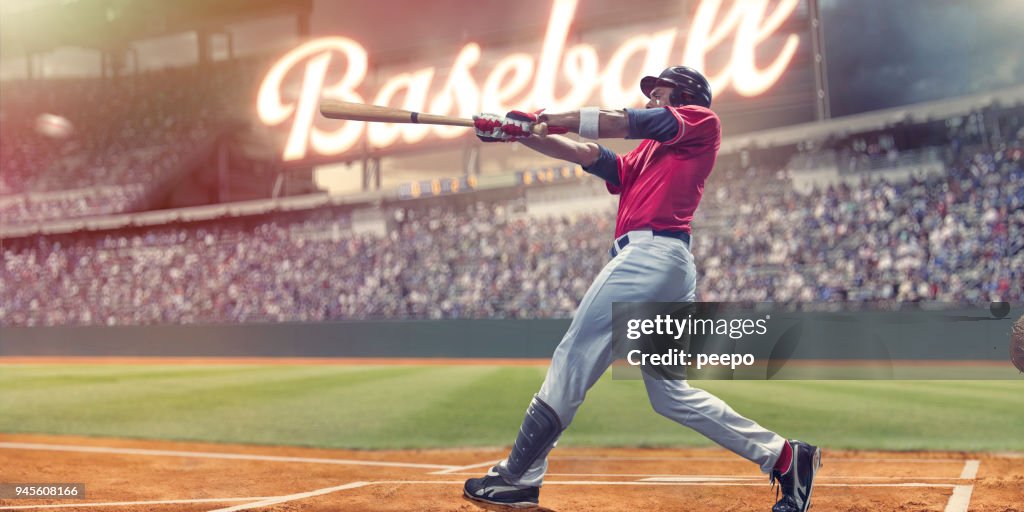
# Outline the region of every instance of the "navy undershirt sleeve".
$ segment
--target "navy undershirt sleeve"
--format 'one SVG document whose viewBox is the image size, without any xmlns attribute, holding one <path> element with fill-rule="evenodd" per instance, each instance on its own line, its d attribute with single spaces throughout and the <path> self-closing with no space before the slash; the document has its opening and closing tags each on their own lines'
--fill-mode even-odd
<svg viewBox="0 0 1024 512">
<path fill-rule="evenodd" d="M 652 139 L 662 143 L 672 140 L 678 134 L 679 122 L 675 116 L 665 108 L 652 108 L 648 109 L 625 109 L 628 121 L 628 132 L 627 139 Z"/>
<path fill-rule="evenodd" d="M 617 157 L 612 151 L 599 144 L 600 154 L 597 160 L 588 167 L 583 167 L 584 171 L 599 177 L 616 186 L 621 186 L 619 175 Z"/>
</svg>

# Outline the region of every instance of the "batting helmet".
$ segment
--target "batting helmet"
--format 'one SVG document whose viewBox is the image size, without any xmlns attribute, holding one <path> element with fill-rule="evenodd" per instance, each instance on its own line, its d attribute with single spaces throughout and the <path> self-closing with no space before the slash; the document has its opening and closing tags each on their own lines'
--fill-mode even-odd
<svg viewBox="0 0 1024 512">
<path fill-rule="evenodd" d="M 674 66 L 665 69 L 658 77 L 646 76 L 641 80 L 640 87 L 645 96 L 649 97 L 653 89 L 658 86 L 672 87 L 673 89 L 669 99 L 671 104 L 675 106 L 687 104 L 694 104 L 709 108 L 712 100 L 712 93 L 709 82 L 701 73 L 694 69 L 686 66 Z M 684 94 L 688 94 L 694 99 L 689 102 L 685 101 Z"/>
</svg>

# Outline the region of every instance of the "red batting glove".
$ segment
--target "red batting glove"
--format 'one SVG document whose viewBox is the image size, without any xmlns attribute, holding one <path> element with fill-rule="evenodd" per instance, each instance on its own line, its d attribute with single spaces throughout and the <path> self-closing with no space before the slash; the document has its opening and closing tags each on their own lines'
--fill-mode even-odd
<svg viewBox="0 0 1024 512">
<path fill-rule="evenodd" d="M 481 113 L 473 116 L 475 132 L 476 136 L 483 142 L 511 142 L 513 139 L 505 134 L 502 129 L 503 125 L 503 118 L 495 114 Z"/>
<path fill-rule="evenodd" d="M 533 130 L 535 125 L 540 122 L 539 117 L 544 109 L 540 109 L 534 113 L 530 113 L 514 110 L 507 113 L 502 125 L 502 130 L 504 134 L 515 140 L 527 138 L 533 135 Z M 559 134 L 568 132 L 567 128 L 548 126 L 548 134 Z"/>
<path fill-rule="evenodd" d="M 501 128 L 505 135 L 515 139 L 527 138 L 533 135 L 533 128 L 538 122 L 539 113 L 528 113 L 514 110 L 507 113 L 505 117 Z"/>
</svg>

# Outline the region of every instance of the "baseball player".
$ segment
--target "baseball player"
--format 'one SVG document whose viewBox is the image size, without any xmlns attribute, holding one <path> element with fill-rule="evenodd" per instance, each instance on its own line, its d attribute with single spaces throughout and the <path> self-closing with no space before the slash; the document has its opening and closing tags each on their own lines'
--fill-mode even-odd
<svg viewBox="0 0 1024 512">
<path fill-rule="evenodd" d="M 713 167 L 721 140 L 720 120 L 711 109 L 712 91 L 704 75 L 689 67 L 677 66 L 641 80 L 640 89 L 649 99 L 645 109 L 614 110 L 591 108 L 556 114 L 530 114 L 513 110 L 504 116 L 485 114 L 474 116 L 477 137 L 486 142 L 516 141 L 545 155 L 580 164 L 586 171 L 603 179 L 610 193 L 620 195 L 612 257 L 585 294 L 564 337 L 556 349 L 540 391 L 533 397 L 509 456 L 488 471 L 485 476 L 465 481 L 464 496 L 476 501 L 518 508 L 537 507 L 540 488 L 547 468 L 547 456 L 574 417 L 588 390 L 612 363 L 612 302 L 694 302 L 697 276 L 690 248 L 692 219 L 704 191 L 704 184 Z M 708 392 L 689 386 L 685 380 L 661 380 L 643 372 L 646 389 L 655 411 L 702 434 L 726 448 L 755 463 L 779 485 L 782 496 L 774 506 L 773 512 L 803 512 L 809 507 L 814 476 L 820 465 L 821 452 L 816 446 L 783 438 L 742 416 Z M 579 142 L 557 135 L 535 136 L 530 133 L 535 123 L 547 123 L 550 133 L 576 132 L 585 139 L 614 138 L 643 139 L 637 149 L 619 156 L 595 142 Z"/>
</svg>

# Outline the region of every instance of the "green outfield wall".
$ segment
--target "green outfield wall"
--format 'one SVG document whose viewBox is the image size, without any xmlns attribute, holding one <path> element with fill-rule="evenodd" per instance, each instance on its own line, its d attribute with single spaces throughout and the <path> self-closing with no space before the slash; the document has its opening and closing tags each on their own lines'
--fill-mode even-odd
<svg viewBox="0 0 1024 512">
<path fill-rule="evenodd" d="M 228 325 L 100 326 L 66 327 L 0 327 L 0 356 L 246 357 L 398 357 L 421 358 L 549 358 L 570 324 L 568 319 L 515 320 L 511 319 L 465 319 L 459 320 L 361 321 L 311 323 L 271 323 Z M 894 360 L 1004 360 L 1008 359 L 1009 330 L 1024 309 L 1017 305 L 1008 315 L 996 319 L 986 309 L 916 313 L 816 314 L 785 319 L 778 314 L 768 339 L 757 342 L 720 337 L 702 340 L 707 352 L 751 352 L 759 358 Z"/>
<path fill-rule="evenodd" d="M 79 327 L 0 327 L 0 356 L 91 356 L 214 357 L 356 357 L 475 358 L 548 358 L 568 327 L 569 320 L 458 320 L 426 321 L 364 321 L 317 323 L 278 323 L 234 325 Z"/>
</svg>

